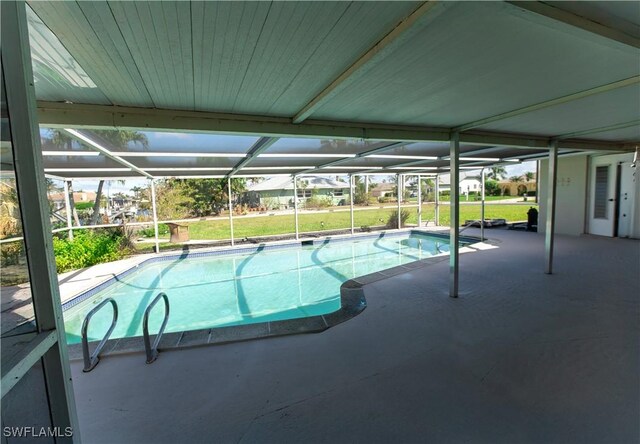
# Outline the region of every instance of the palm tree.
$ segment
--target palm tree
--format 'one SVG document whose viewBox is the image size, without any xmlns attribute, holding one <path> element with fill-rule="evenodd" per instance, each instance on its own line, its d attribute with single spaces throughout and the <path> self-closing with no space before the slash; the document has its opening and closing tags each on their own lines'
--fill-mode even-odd
<svg viewBox="0 0 640 444">
<path fill-rule="evenodd" d="M 60 130 L 50 129 L 49 133 L 51 137 L 51 142 L 55 145 L 59 147 L 63 147 L 70 152 L 72 150 L 73 140 L 66 132 Z M 68 193 L 69 201 L 71 209 L 70 210 L 74 219 L 76 226 L 80 226 L 80 222 L 75 206 L 74 194 L 72 181 L 68 179 L 67 183 L 68 189 Z"/>
<path fill-rule="evenodd" d="M 505 167 L 500 166 L 496 166 L 490 168 L 488 173 L 487 176 L 492 179 L 497 180 L 503 179 L 507 175 Z"/>
<path fill-rule="evenodd" d="M 522 182 L 523 180 L 521 176 L 513 175 L 515 176 L 511 176 L 509 179 L 511 182 L 516 183 Z"/>
<path fill-rule="evenodd" d="M 125 148 L 129 143 L 140 144 L 144 149 L 148 149 L 148 140 L 146 135 L 138 131 L 124 130 L 94 130 L 93 133 L 107 142 L 114 148 Z M 97 224 L 100 216 L 99 214 L 100 204 L 102 197 L 102 192 L 104 184 L 104 180 L 100 180 L 98 186 L 90 223 L 93 225 Z M 53 135 L 51 139 L 54 144 L 65 145 L 67 149 L 71 149 L 72 141 L 71 137 L 65 132 L 58 130 L 51 130 L 50 134 Z M 70 186 L 70 197 L 75 214 L 75 205 L 72 197 L 73 193 Z M 76 214 L 76 223 L 79 225 Z"/>
<path fill-rule="evenodd" d="M 525 179 L 525 181 L 531 181 L 534 179 L 535 175 L 533 172 L 529 171 L 526 171 L 523 176 Z"/>
</svg>

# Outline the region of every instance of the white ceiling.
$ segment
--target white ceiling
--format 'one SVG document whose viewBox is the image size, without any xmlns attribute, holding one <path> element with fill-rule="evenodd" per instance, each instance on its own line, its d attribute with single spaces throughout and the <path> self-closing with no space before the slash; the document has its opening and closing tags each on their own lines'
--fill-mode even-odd
<svg viewBox="0 0 640 444">
<path fill-rule="evenodd" d="M 36 93 L 40 108 L 82 109 L 82 113 L 40 112 L 45 124 L 70 127 L 84 125 L 85 105 L 95 105 L 97 126 L 113 125 L 117 112 L 109 108 L 114 105 L 143 112 L 131 127 L 183 131 L 195 130 L 189 111 L 203 112 L 210 126 L 199 123 L 198 131 L 256 134 L 302 135 L 309 124 L 322 128 L 322 136 L 343 136 L 345 125 L 350 125 L 365 138 L 376 125 L 418 131 L 436 128 L 445 137 L 423 138 L 432 142 L 403 148 L 414 155 L 443 157 L 447 150 L 446 135 L 450 129 L 523 108 L 520 114 L 478 125 L 471 130 L 488 134 L 482 145 L 502 145 L 490 158 L 516 157 L 522 148 L 503 143 L 497 136 L 531 138 L 542 153 L 545 139 L 583 131 L 583 149 L 613 148 L 612 142 L 625 150 L 640 140 L 640 2 L 553 2 L 525 7 L 507 2 L 446 2 L 427 9 L 419 2 L 61 2 L 32 1 L 28 13 Z M 176 168 L 165 175 L 187 175 L 187 165 L 221 169 L 223 176 L 244 159 L 217 157 L 157 157 L 126 158 L 140 168 Z M 252 168 L 322 166 L 335 158 L 268 158 L 256 156 L 234 174 L 240 174 Z M 321 153 L 317 136 L 310 139 L 281 138 L 263 153 Z M 343 167 L 388 167 L 406 162 L 400 159 L 360 157 L 341 161 L 342 169 L 324 168 L 325 172 L 352 172 Z M 357 137 L 339 147 L 347 154 L 361 154 L 391 143 L 393 136 L 361 143 Z M 181 145 L 180 151 L 249 153 L 253 144 L 243 143 L 233 147 L 222 144 L 197 148 Z M 528 107 L 579 93 L 631 78 L 631 85 L 611 88 L 529 111 Z M 311 110 L 308 121 L 296 126 L 291 120 L 331 84 L 338 87 Z M 168 110 L 177 117 L 157 123 L 153 118 L 155 110 Z M 44 164 L 51 169 L 60 159 L 47 156 Z M 111 147 L 115 151 L 138 149 L 133 147 Z M 235 120 L 249 117 L 251 121 L 236 125 Z M 277 131 L 267 130 L 276 117 Z M 540 5 L 553 13 L 535 12 Z"/>
</svg>

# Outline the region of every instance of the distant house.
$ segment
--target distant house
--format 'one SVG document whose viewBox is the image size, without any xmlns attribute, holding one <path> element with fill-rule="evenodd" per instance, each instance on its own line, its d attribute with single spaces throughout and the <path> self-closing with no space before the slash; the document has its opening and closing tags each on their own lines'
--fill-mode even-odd
<svg viewBox="0 0 640 444">
<path fill-rule="evenodd" d="M 252 207 L 265 207 L 269 209 L 285 209 L 294 207 L 293 183 L 290 177 L 272 177 L 261 182 L 247 186 L 247 190 L 241 198 L 241 202 Z M 346 204 L 349 198 L 349 183 L 322 176 L 306 176 L 298 179 L 297 196 L 299 204 L 303 204 L 308 199 L 314 196 L 332 199 L 332 205 Z"/>
<path fill-rule="evenodd" d="M 94 202 L 96 198 L 96 192 L 86 192 L 80 191 L 73 193 L 74 204 L 92 202 Z M 51 193 L 48 195 L 49 201 L 53 203 L 55 211 L 65 206 L 65 194 L 62 192 L 57 192 L 55 193 Z"/>
<path fill-rule="evenodd" d="M 510 180 L 502 180 L 497 183 L 499 187 L 502 195 L 517 196 L 521 196 L 525 193 L 532 193 L 536 192 L 537 188 L 537 181 L 535 177 L 531 180 L 524 180 L 520 182 L 514 182 Z"/>
<path fill-rule="evenodd" d="M 460 172 L 459 194 L 464 194 L 474 192 L 480 192 L 482 184 L 480 176 L 468 174 Z M 440 191 L 450 191 L 450 175 L 441 175 L 439 185 Z"/>
<path fill-rule="evenodd" d="M 376 198 L 383 197 L 394 197 L 394 191 L 396 186 L 395 183 L 387 182 L 383 183 L 379 183 L 374 186 L 376 187 L 371 188 L 370 195 Z"/>
</svg>

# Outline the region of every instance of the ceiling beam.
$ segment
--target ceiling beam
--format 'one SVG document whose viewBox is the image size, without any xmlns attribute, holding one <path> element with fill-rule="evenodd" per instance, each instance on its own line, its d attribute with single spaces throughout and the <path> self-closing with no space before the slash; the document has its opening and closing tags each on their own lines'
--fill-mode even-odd
<svg viewBox="0 0 640 444">
<path fill-rule="evenodd" d="M 90 137 L 80 131 L 75 129 L 65 128 L 63 130 L 77 140 L 94 149 L 100 152 L 107 157 L 134 171 L 147 177 L 153 180 L 153 176 L 142 169 L 120 157 L 112 151 Z"/>
<path fill-rule="evenodd" d="M 452 129 L 453 132 L 458 131 L 465 131 L 499 121 L 524 114 L 573 101 L 620 88 L 640 83 L 640 75 L 621 80 L 557 98 L 541 102 L 521 108 L 489 117 L 470 122 L 459 126 Z"/>
<path fill-rule="evenodd" d="M 301 124 L 292 124 L 290 119 L 273 117 L 226 114 L 177 110 L 171 110 L 48 102 L 38 102 L 38 113 L 39 123 L 43 126 L 53 128 L 131 129 L 145 131 L 178 131 L 198 133 L 216 133 L 254 135 L 272 137 L 297 137 L 374 140 L 397 142 L 438 142 L 449 141 L 450 128 L 437 128 L 344 122 L 309 120 Z M 484 146 L 502 145 L 517 148 L 531 149 L 535 148 L 548 149 L 550 136 L 531 135 L 472 130 L 460 134 L 461 143 Z M 567 147 L 572 148 L 582 143 L 583 147 L 577 149 L 591 149 L 616 151 L 630 149 L 621 142 L 595 141 L 574 141 Z M 570 142 L 561 141 L 560 146 Z"/>
<path fill-rule="evenodd" d="M 279 138 L 266 137 L 262 137 L 257 140 L 247 153 L 245 158 L 244 158 L 233 167 L 232 170 L 224 177 L 229 177 L 233 176 L 236 172 L 250 164 L 258 155 L 265 151 L 276 142 Z"/>
<path fill-rule="evenodd" d="M 400 22 L 388 33 L 364 53 L 351 65 L 300 110 L 292 119 L 293 123 L 298 124 L 304 121 L 323 105 L 337 94 L 359 79 L 376 65 L 424 27 L 428 22 L 425 17 L 433 18 L 436 14 L 429 14 L 436 10 L 444 10 L 443 6 L 436 8 L 438 1 L 426 1 Z"/>
<path fill-rule="evenodd" d="M 146 131 L 180 131 L 202 133 L 218 133 L 252 135 L 274 137 L 296 137 L 379 140 L 384 141 L 405 141 L 409 142 L 428 141 L 440 142 L 449 140 L 449 129 L 412 126 L 392 125 L 310 120 L 298 125 L 292 124 L 290 118 L 285 118 L 177 110 L 166 110 L 135 107 L 124 107 L 100 105 L 90 105 L 39 101 L 38 106 L 38 118 L 41 125 L 52 128 L 81 128 L 104 129 L 122 128 Z"/>
<path fill-rule="evenodd" d="M 601 127 L 597 128 L 579 131 L 565 134 L 554 137 L 554 139 L 559 140 L 567 139 L 572 138 L 604 132 L 632 127 L 640 127 L 640 118 L 632 121 L 616 124 Z"/>
<path fill-rule="evenodd" d="M 517 8 L 531 12 L 538 15 L 575 28 L 580 29 L 607 39 L 616 42 L 635 48 L 640 48 L 640 39 L 621 30 L 610 27 L 544 2 L 536 1 L 507 1 L 507 3 Z"/>
<path fill-rule="evenodd" d="M 460 142 L 473 145 L 477 145 L 492 146 L 499 145 L 511 148 L 524 149 L 539 149 L 548 150 L 549 141 L 553 136 L 549 137 L 534 135 L 529 135 L 483 131 L 474 131 L 470 132 L 465 132 L 460 134 Z M 632 150 L 628 143 L 595 140 L 579 139 L 573 139 L 571 140 L 564 140 L 559 142 L 559 147 L 583 150 L 594 150 L 609 151 Z"/>
</svg>

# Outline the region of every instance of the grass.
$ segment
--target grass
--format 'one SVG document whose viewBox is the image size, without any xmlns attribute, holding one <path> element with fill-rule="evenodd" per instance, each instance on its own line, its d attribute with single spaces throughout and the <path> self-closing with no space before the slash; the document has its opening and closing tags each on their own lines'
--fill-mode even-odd
<svg viewBox="0 0 640 444">
<path fill-rule="evenodd" d="M 234 238 L 265 236 L 294 233 L 294 218 L 293 214 L 256 217 L 234 217 Z M 299 214 L 299 224 L 300 232 L 323 231 L 350 228 L 350 212 L 346 211 L 321 213 L 304 211 Z M 189 223 L 190 240 L 212 240 L 229 239 L 230 235 L 229 226 L 229 221 L 225 219 L 202 221 Z M 485 204 L 485 218 L 503 218 L 509 221 L 527 220 L 527 212 L 530 206 L 519 204 Z M 362 209 L 354 211 L 354 226 L 358 228 L 365 226 L 376 226 L 385 225 L 390 214 L 395 210 L 394 206 L 385 208 Z M 461 206 L 460 221 L 462 225 L 466 219 L 480 219 L 480 205 L 467 205 L 463 203 Z M 430 203 L 423 205 L 422 221 L 434 221 L 435 205 Z M 440 212 L 440 225 L 449 225 L 449 205 L 442 205 Z M 408 207 L 411 214 L 408 224 L 417 224 L 417 207 Z M 152 248 L 151 244 L 139 245 L 143 250 Z M 161 245 L 167 248 L 171 245 L 165 243 Z M 160 237 L 166 239 L 168 235 Z"/>
</svg>

